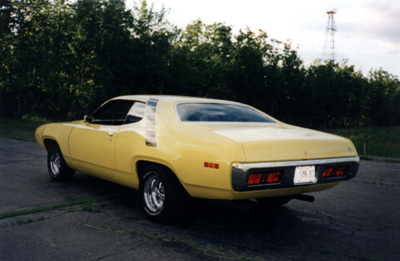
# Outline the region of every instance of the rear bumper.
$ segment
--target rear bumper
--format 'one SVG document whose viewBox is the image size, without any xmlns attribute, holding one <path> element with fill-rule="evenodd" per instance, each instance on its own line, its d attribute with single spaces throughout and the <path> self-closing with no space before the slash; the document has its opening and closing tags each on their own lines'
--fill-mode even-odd
<svg viewBox="0 0 400 261">
<path fill-rule="evenodd" d="M 232 186 L 234 191 L 245 191 L 266 190 L 284 188 L 307 186 L 318 184 L 322 184 L 338 182 L 351 179 L 355 177 L 357 173 L 359 165 L 359 157 L 348 157 L 344 158 L 336 158 L 312 160 L 290 161 L 272 162 L 250 163 L 234 163 L 232 166 Z M 256 172 L 267 172 L 269 171 L 283 171 L 283 175 L 282 179 L 279 183 L 250 185 L 247 182 L 250 174 Z M 316 183 L 297 185 L 294 184 L 294 177 L 295 169 L 300 166 L 315 166 L 315 174 L 317 179 Z M 322 178 L 322 175 L 326 168 L 334 167 L 338 167 L 341 166 L 348 166 L 349 168 L 345 176 Z"/>
</svg>

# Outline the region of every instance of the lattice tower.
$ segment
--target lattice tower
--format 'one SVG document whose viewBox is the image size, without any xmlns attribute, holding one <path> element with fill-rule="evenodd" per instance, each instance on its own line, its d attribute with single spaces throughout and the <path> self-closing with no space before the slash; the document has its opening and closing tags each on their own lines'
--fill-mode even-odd
<svg viewBox="0 0 400 261">
<path fill-rule="evenodd" d="M 334 10 L 327 11 L 328 17 L 328 21 L 326 29 L 326 34 L 324 48 L 324 60 L 328 59 L 334 61 L 335 59 L 335 33 L 337 30 L 336 24 L 335 23 L 334 16 L 336 13 L 336 9 L 332 9 Z M 329 52 L 328 49 L 328 44 L 329 46 Z M 326 56 L 330 55 L 329 56 L 329 57 Z"/>
</svg>

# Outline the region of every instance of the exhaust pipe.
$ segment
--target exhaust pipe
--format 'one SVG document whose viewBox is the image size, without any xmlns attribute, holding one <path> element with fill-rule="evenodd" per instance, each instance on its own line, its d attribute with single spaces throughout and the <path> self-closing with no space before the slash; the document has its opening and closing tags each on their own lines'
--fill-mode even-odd
<svg viewBox="0 0 400 261">
<path fill-rule="evenodd" d="M 309 202 L 313 202 L 315 201 L 315 197 L 313 196 L 301 194 L 297 195 L 293 198 L 295 199 Z"/>
</svg>

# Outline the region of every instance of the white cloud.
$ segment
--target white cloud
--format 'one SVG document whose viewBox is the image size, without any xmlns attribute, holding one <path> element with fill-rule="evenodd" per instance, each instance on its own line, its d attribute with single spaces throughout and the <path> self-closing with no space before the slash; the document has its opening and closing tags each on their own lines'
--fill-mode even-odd
<svg viewBox="0 0 400 261">
<path fill-rule="evenodd" d="M 400 1 L 380 1 L 376 3 L 370 2 L 366 5 L 366 9 L 375 14 L 369 32 L 371 37 L 377 37 L 385 41 L 389 41 L 398 46 L 400 45 Z"/>
<path fill-rule="evenodd" d="M 346 37 L 357 38 L 372 41 L 380 41 L 383 48 L 379 50 L 380 52 L 384 51 L 389 52 L 393 51 L 398 52 L 400 48 L 400 27 L 398 26 L 400 23 L 400 1 L 394 0 L 386 0 L 382 1 L 369 1 L 361 4 L 350 9 L 345 10 L 344 17 L 343 27 L 342 31 Z"/>
</svg>

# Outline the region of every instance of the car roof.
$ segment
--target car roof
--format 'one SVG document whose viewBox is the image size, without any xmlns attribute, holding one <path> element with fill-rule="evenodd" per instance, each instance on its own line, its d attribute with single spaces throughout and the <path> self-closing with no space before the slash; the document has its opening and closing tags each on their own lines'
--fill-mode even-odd
<svg viewBox="0 0 400 261">
<path fill-rule="evenodd" d="M 184 96 L 164 95 L 123 95 L 125 96 L 120 96 L 110 99 L 113 100 L 132 100 L 146 102 L 151 99 L 156 99 L 160 101 L 173 102 L 171 103 L 182 102 L 200 102 L 205 103 L 203 102 L 220 103 L 238 103 L 232 101 L 216 99 L 207 98 L 191 97 Z"/>
</svg>

